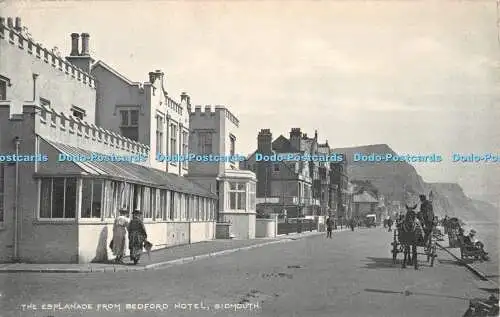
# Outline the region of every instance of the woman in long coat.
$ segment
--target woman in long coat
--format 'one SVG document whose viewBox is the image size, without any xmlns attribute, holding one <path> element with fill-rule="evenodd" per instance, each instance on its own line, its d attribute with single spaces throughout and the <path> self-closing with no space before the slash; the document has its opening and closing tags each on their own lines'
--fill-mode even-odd
<svg viewBox="0 0 500 317">
<path fill-rule="evenodd" d="M 115 256 L 115 261 L 118 263 L 122 263 L 122 259 L 124 255 L 125 251 L 125 244 L 126 240 L 127 228 L 129 223 L 129 219 L 127 218 L 128 210 L 120 210 L 119 212 L 120 214 L 115 220 L 113 228 L 113 238 L 111 243 L 111 247 L 112 251 Z"/>
<path fill-rule="evenodd" d="M 129 233 L 129 240 L 130 258 L 136 265 L 139 260 L 144 247 L 144 242 L 145 244 L 147 238 L 147 234 L 143 223 L 140 217 L 141 212 L 137 210 L 133 212 L 133 219 L 130 221 L 128 229 Z"/>
</svg>

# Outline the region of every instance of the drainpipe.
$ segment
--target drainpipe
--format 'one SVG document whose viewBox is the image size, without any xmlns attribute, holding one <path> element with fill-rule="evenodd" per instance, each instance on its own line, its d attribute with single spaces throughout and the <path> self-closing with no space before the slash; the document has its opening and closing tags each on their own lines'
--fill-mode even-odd
<svg viewBox="0 0 500 317">
<path fill-rule="evenodd" d="M 14 214 L 14 248 L 13 261 L 17 261 L 19 256 L 18 255 L 19 252 L 18 247 L 18 215 L 19 193 L 19 164 L 18 160 L 16 160 L 15 165 L 15 191 Z M 19 149 L 21 140 L 17 135 L 14 139 L 15 146 L 16 150 L 16 157 L 19 156 Z"/>
</svg>

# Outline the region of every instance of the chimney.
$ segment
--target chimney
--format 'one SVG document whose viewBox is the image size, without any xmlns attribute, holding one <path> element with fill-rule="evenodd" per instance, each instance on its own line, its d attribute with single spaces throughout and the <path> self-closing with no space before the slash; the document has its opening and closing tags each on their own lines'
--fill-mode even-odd
<svg viewBox="0 0 500 317">
<path fill-rule="evenodd" d="M 12 17 L 8 17 L 7 20 L 7 24 L 8 28 L 11 28 L 12 30 L 13 26 L 13 21 Z"/>
<path fill-rule="evenodd" d="M 271 168 L 271 162 L 267 161 L 256 161 L 256 166 L 255 170 L 256 174 L 258 180 L 256 188 L 257 194 L 256 192 L 257 197 L 266 197 L 270 196 L 271 192 L 271 183 L 272 179 Z M 257 137 L 258 145 L 257 153 L 261 154 L 268 155 L 272 153 L 272 135 L 270 129 L 262 129 L 259 133 Z"/>
<path fill-rule="evenodd" d="M 181 102 L 185 100 L 187 105 L 191 105 L 190 101 L 190 97 L 186 92 L 182 92 L 181 95 Z"/>
<path fill-rule="evenodd" d="M 79 54 L 79 38 L 81 36 L 77 33 L 72 33 L 71 36 L 71 51 L 70 56 L 78 56 Z"/>
<path fill-rule="evenodd" d="M 82 41 L 82 45 L 81 56 L 89 56 L 89 39 L 90 35 L 87 33 L 82 33 L 81 36 Z"/>
<path fill-rule="evenodd" d="M 156 70 L 153 72 L 149 72 L 149 80 L 151 84 L 155 84 L 153 83 L 157 80 L 159 80 L 163 81 L 163 79 L 164 73 L 160 70 Z"/>
<path fill-rule="evenodd" d="M 22 29 L 21 19 L 20 17 L 16 17 L 15 20 L 15 28 L 17 31 L 21 31 Z"/>
<path fill-rule="evenodd" d="M 262 154 L 268 154 L 272 153 L 272 134 L 269 129 L 261 129 L 261 130 L 258 135 L 257 142 L 258 140 L 258 152 Z"/>
<path fill-rule="evenodd" d="M 315 134 L 314 137 L 316 141 L 318 137 L 318 133 L 316 129 L 315 131 Z"/>
<path fill-rule="evenodd" d="M 292 128 L 290 133 L 290 137 L 289 139 L 291 144 L 296 150 L 301 151 L 301 139 L 302 135 L 301 130 L 300 128 Z"/>
</svg>

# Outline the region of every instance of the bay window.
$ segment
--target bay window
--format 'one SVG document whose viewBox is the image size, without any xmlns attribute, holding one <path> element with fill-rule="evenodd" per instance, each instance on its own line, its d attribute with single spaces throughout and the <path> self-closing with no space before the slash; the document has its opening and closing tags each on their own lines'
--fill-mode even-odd
<svg viewBox="0 0 500 317">
<path fill-rule="evenodd" d="M 256 210 L 256 184 L 254 183 L 250 183 L 249 190 L 249 210 Z"/>
<path fill-rule="evenodd" d="M 229 208 L 232 210 L 246 210 L 246 184 L 243 182 L 232 182 L 230 183 L 229 184 Z"/>
<path fill-rule="evenodd" d="M 40 197 L 39 204 L 40 208 L 39 213 L 39 218 L 50 219 L 75 219 L 76 215 L 77 201 L 76 188 L 77 190 L 77 182 L 76 178 L 45 178 L 40 181 Z"/>
</svg>

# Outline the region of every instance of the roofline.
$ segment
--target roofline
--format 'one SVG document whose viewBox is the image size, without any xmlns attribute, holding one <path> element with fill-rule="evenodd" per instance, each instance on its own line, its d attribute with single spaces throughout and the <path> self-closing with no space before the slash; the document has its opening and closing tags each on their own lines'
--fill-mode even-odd
<svg viewBox="0 0 500 317">
<path fill-rule="evenodd" d="M 140 82 L 134 82 L 127 78 L 116 70 L 101 60 L 100 60 L 94 64 L 91 68 L 92 70 L 97 67 L 100 66 L 104 69 L 111 73 L 129 85 L 134 86 L 139 86 L 144 84 Z"/>
</svg>

